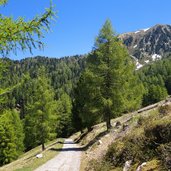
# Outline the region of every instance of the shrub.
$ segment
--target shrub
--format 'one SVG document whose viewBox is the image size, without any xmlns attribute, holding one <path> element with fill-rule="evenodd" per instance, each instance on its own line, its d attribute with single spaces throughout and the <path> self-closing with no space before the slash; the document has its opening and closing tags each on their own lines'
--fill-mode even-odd
<svg viewBox="0 0 171 171">
<path fill-rule="evenodd" d="M 162 118 L 164 119 L 157 120 L 153 122 L 145 128 L 145 136 L 149 139 L 150 139 L 151 142 L 153 142 L 154 147 L 158 146 L 162 143 L 167 143 L 171 141 L 171 117 L 166 117 L 168 118 Z"/>
<path fill-rule="evenodd" d="M 149 117 L 139 117 L 137 124 L 134 128 L 129 134 L 124 137 L 117 140 L 109 146 L 108 150 L 103 160 L 103 162 L 112 164 L 113 170 L 119 169 L 123 167 L 126 161 L 133 160 L 131 170 L 132 168 L 136 169 L 138 165 L 144 162 L 148 162 L 147 163 L 145 171 L 155 170 L 153 171 L 162 170 L 167 170 L 171 169 L 171 115 L 161 117 L 158 112 L 154 111 Z M 166 113 L 170 107 L 160 108 L 159 113 L 162 108 L 162 112 Z M 100 169 L 101 168 L 105 167 L 105 164 L 99 165 Z M 100 163 L 100 161 L 97 162 Z M 100 171 L 102 170 L 97 170 Z"/>
<path fill-rule="evenodd" d="M 164 106 L 160 106 L 158 110 L 161 115 L 166 115 L 170 113 L 171 111 L 171 106 L 167 105 L 162 105 Z"/>
<path fill-rule="evenodd" d="M 124 163 L 128 160 L 133 160 L 133 163 L 137 163 L 151 160 L 157 156 L 160 156 L 157 154 L 160 154 L 156 150 L 156 148 L 163 144 L 171 142 L 171 120 L 170 116 L 162 118 L 159 119 L 157 114 L 155 117 L 148 120 L 150 118 L 145 118 L 141 117 L 139 119 L 138 125 L 141 125 L 141 127 L 134 130 L 121 140 L 118 140 L 112 144 L 109 148 L 105 158 L 107 162 L 108 161 L 113 164 L 114 167 L 123 167 Z M 170 165 L 170 158 L 167 157 L 168 160 Z M 165 163 L 167 163 L 166 160 Z"/>
<path fill-rule="evenodd" d="M 106 161 L 100 161 L 100 162 L 96 160 L 92 160 L 89 164 L 87 168 L 86 167 L 85 171 L 110 171 L 112 168 L 112 166 L 110 162 Z"/>
<path fill-rule="evenodd" d="M 171 142 L 166 144 L 161 144 L 158 148 L 158 152 L 161 159 L 165 168 L 165 169 L 170 170 L 171 170 Z"/>
</svg>

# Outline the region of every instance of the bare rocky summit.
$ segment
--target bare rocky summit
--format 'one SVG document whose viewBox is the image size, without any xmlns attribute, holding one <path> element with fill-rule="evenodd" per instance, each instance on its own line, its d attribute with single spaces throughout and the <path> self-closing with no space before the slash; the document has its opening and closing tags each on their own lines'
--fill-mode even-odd
<svg viewBox="0 0 171 171">
<path fill-rule="evenodd" d="M 126 33 L 119 35 L 119 37 L 127 47 L 130 53 L 137 62 L 136 61 L 137 68 L 139 68 L 145 64 L 162 58 L 163 57 L 171 53 L 171 25 L 164 25 L 158 24 L 150 28 L 140 30 L 133 32 Z"/>
</svg>

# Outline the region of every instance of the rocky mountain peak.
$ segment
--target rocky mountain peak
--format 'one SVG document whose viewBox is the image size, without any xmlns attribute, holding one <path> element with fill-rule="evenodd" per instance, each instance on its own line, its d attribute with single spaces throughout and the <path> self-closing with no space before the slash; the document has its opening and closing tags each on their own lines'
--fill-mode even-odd
<svg viewBox="0 0 171 171">
<path fill-rule="evenodd" d="M 169 53 L 171 53 L 171 25 L 167 25 L 157 24 L 156 25 L 150 28 L 140 30 L 133 32 L 126 33 L 122 34 L 119 36 L 124 43 L 127 47 L 131 55 L 138 60 L 141 64 L 151 62 L 149 61 L 154 61 Z"/>
</svg>

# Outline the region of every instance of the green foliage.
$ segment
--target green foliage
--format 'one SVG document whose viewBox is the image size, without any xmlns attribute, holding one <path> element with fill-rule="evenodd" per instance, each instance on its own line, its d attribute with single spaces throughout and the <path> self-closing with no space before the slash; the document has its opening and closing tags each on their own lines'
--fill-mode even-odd
<svg viewBox="0 0 171 171">
<path fill-rule="evenodd" d="M 0 123 L 0 138 L 1 136 L 0 142 L 1 146 L 0 144 L 0 163 L 1 167 L 2 165 L 10 162 L 15 159 L 16 159 L 17 155 L 15 140 L 14 129 L 11 124 L 10 121 L 10 120 L 7 116 L 7 114 L 3 114 L 5 115 L 1 116 Z"/>
<path fill-rule="evenodd" d="M 73 111 L 76 116 L 77 114 L 77 118 L 80 122 L 80 118 L 82 124 L 80 126 L 89 128 L 87 129 L 91 131 L 91 127 L 95 124 L 99 122 L 99 117 L 98 110 L 99 110 L 97 105 L 98 101 L 97 93 L 97 89 L 95 86 L 95 79 L 92 79 L 93 75 L 87 69 L 82 75 L 80 78 L 76 88 L 74 92 L 75 98 L 74 103 L 74 107 L 75 111 Z"/>
<path fill-rule="evenodd" d="M 164 86 L 156 85 L 155 85 L 151 84 L 153 85 L 149 85 L 148 89 L 148 93 L 144 96 L 144 99 L 143 104 L 146 105 L 155 103 L 165 99 L 168 95 L 167 92 L 166 88 Z"/>
<path fill-rule="evenodd" d="M 39 72 L 38 78 L 34 80 L 33 79 L 32 96 L 32 101 L 29 102 L 26 107 L 27 109 L 27 114 L 25 118 L 24 124 L 25 134 L 25 142 L 26 148 L 27 150 L 37 146 L 41 144 L 42 146 L 42 150 L 44 150 L 44 144 L 49 140 L 55 137 L 55 109 L 56 105 L 55 104 L 54 97 L 54 93 L 52 89 L 49 85 L 49 81 L 45 76 L 45 70 L 41 69 Z"/>
<path fill-rule="evenodd" d="M 6 70 L 7 64 L 8 66 L 8 61 L 4 61 L 3 59 L 0 59 L 0 80 L 2 83 L 3 76 Z M 5 102 L 5 99 L 3 95 L 7 92 L 7 91 L 6 87 L 2 87 L 2 84 L 0 87 L 0 102 L 1 106 L 0 104 L 0 109 L 1 111 Z"/>
<path fill-rule="evenodd" d="M 0 21 L 1 25 L 0 30 L 0 53 L 4 56 L 8 55 L 11 51 L 15 53 L 19 50 L 25 51 L 23 50 L 29 49 L 31 53 L 32 52 L 32 48 L 37 48 L 37 47 L 41 49 L 43 46 L 43 42 L 42 44 L 41 39 L 43 36 L 45 31 L 48 31 L 50 28 L 50 21 L 55 15 L 52 4 L 50 4 L 50 8 L 46 9 L 45 13 L 39 16 L 34 17 L 32 20 L 26 22 L 25 23 L 24 18 L 20 17 L 16 20 L 15 21 L 12 17 L 8 17 L 1 15 L 0 16 Z M 6 94 L 10 92 L 17 86 L 14 84 L 11 86 L 3 84 L 3 86 L 1 83 L 0 92 L 0 102 L 2 107 L 6 101 L 6 96 L 4 99 L 4 95 L 7 96 Z M 5 62 L 1 60 L 0 63 L 0 78 L 2 82 L 2 79 L 3 73 L 6 66 L 6 60 Z M 8 0 L 0 0 L 0 5 L 4 5 L 6 4 Z M 16 99 L 12 99 L 13 103 Z M 18 81 L 17 84 L 18 86 Z"/>
<path fill-rule="evenodd" d="M 63 93 L 66 98 L 66 93 L 72 97 L 72 90 L 78 79 L 82 70 L 85 66 L 85 57 L 79 56 L 75 56 L 70 58 L 68 57 L 62 59 L 58 59 L 52 58 L 53 59 L 43 57 L 29 58 L 24 60 L 18 61 L 12 61 L 4 58 L 2 64 L 7 61 L 11 64 L 7 68 L 8 70 L 4 72 L 3 79 L 1 79 L 2 87 L 6 87 L 14 85 L 20 82 L 20 86 L 17 87 L 7 94 L 1 97 L 6 98 L 6 102 L 3 100 L 6 103 L 1 107 L 12 108 L 17 107 L 20 111 L 20 117 L 23 119 L 31 113 L 29 110 L 29 105 L 34 105 L 37 88 L 36 84 L 39 82 L 36 80 L 39 75 L 39 70 L 41 66 L 45 66 L 46 70 L 46 74 L 49 79 L 48 84 L 52 85 L 54 89 L 52 90 L 54 94 L 54 98 L 59 102 L 54 103 L 55 112 L 53 113 L 56 115 L 54 121 L 54 128 L 59 137 L 60 135 L 65 136 L 70 135 L 73 130 L 73 124 L 70 122 L 73 122 L 71 114 L 68 110 L 65 110 L 66 102 L 69 102 L 69 111 L 72 107 L 71 101 L 68 96 L 65 101 L 63 97 L 62 99 Z M 28 116 L 29 120 L 25 124 L 29 126 L 30 124 L 30 132 L 32 128 L 33 129 L 32 125 L 34 125 L 34 120 L 32 122 L 29 116 Z M 27 136 L 28 141 L 33 142 L 36 135 L 33 134 L 33 136 Z M 29 149 L 35 146 L 37 143 L 30 145 L 29 148 L 27 144 L 25 149 Z M 60 115 L 66 116 L 62 118 Z M 63 126 L 66 125 L 67 129 Z"/>
<path fill-rule="evenodd" d="M 170 95 L 171 91 L 171 83 L 170 79 L 171 71 L 171 60 L 170 56 L 168 56 L 161 60 L 155 62 L 155 63 L 148 65 L 144 67 L 140 70 L 138 72 L 139 77 L 143 84 L 146 92 L 143 99 L 143 106 L 144 106 L 157 102 L 166 98 L 169 93 Z"/>
<path fill-rule="evenodd" d="M 79 111 L 78 102 L 75 100 L 73 100 L 72 105 L 72 122 L 73 128 L 74 130 L 72 131 L 77 132 L 79 131 L 83 132 L 83 125 L 81 117 L 79 115 Z"/>
<path fill-rule="evenodd" d="M 24 136 L 23 123 L 21 119 L 20 120 L 19 112 L 18 112 L 15 110 L 14 109 L 11 113 L 11 121 L 14 128 L 15 134 L 15 141 L 17 153 L 18 156 L 22 154 L 24 150 L 24 146 L 23 142 L 24 140 Z"/>
<path fill-rule="evenodd" d="M 128 137 L 121 142 L 117 141 L 110 146 L 108 151 L 106 155 L 106 159 L 110 161 L 115 167 L 122 167 L 126 161 L 130 160 L 134 160 L 134 162 L 137 162 L 148 161 L 151 156 L 153 153 L 151 155 L 150 151 L 146 145 L 145 141 L 147 141 L 147 140 L 143 135 L 139 136 L 135 136 L 135 134 L 133 135 L 136 137 L 130 136 L 132 137 Z M 144 151 L 145 149 L 146 153 L 144 155 Z"/>
<path fill-rule="evenodd" d="M 0 116 L 0 155 L 0 164 L 1 166 L 10 162 L 17 158 L 23 151 L 24 150 L 23 141 L 24 138 L 23 129 L 22 123 L 17 112 L 15 111 L 4 111 Z"/>
<path fill-rule="evenodd" d="M 0 5 L 5 5 L 6 4 L 8 0 L 0 0 Z"/>
<path fill-rule="evenodd" d="M 159 145 L 160 144 L 168 143 L 171 142 L 171 130 L 170 132 L 171 128 L 171 117 L 166 117 L 168 118 L 164 118 L 159 120 L 154 121 L 149 125 L 145 129 L 145 135 L 146 137 L 151 139 L 151 142 L 153 142 L 153 146 L 155 147 Z"/>
<path fill-rule="evenodd" d="M 169 95 L 171 95 L 171 76 L 169 75 L 168 75 L 165 81 L 166 88 L 168 92 Z"/>
<path fill-rule="evenodd" d="M 135 68 L 130 58 L 126 49 L 119 40 L 113 33 L 111 24 L 109 20 L 107 20 L 100 32 L 96 42 L 96 49 L 93 54 L 89 56 L 88 61 L 88 66 L 90 71 L 94 74 L 98 81 L 96 81 L 96 87 L 99 87 L 99 91 L 101 104 L 101 111 L 103 114 L 104 120 L 108 122 L 111 117 L 115 117 L 122 112 L 126 110 L 135 110 L 140 106 L 141 102 L 142 94 L 139 89 L 143 87 L 142 86 L 135 76 L 134 72 Z"/>
<path fill-rule="evenodd" d="M 30 58 L 24 59 L 20 61 L 11 61 L 10 59 L 10 65 L 8 68 L 8 74 L 5 75 L 3 81 L 2 79 L 2 83 L 3 87 L 6 87 L 14 85 L 18 83 L 19 82 L 23 82 L 22 86 L 18 89 L 14 90 L 11 96 L 9 96 L 9 100 L 13 101 L 12 100 L 12 98 L 15 98 L 17 105 L 17 103 L 21 105 L 21 99 L 23 98 L 25 90 L 23 89 L 24 85 L 25 76 L 29 74 L 31 79 L 33 79 L 37 77 L 38 71 L 42 66 L 46 68 L 46 72 L 51 84 L 55 91 L 55 99 L 59 99 L 61 95 L 65 92 L 72 97 L 73 95 L 73 89 L 75 86 L 79 78 L 82 71 L 85 67 L 85 63 L 86 57 L 84 56 L 79 56 L 78 55 L 71 57 L 67 57 L 59 59 L 51 58 L 40 57 Z M 7 59 L 4 59 L 4 63 Z M 23 81 L 20 79 L 23 78 Z"/>
<path fill-rule="evenodd" d="M 126 49 L 118 38 L 114 34 L 111 24 L 109 20 L 107 20 L 101 30 L 96 40 L 95 45 L 95 49 L 89 55 L 87 59 L 87 69 L 83 74 L 79 83 L 76 97 L 76 101 L 79 103 L 78 107 L 80 111 L 78 111 L 78 115 L 83 118 L 83 122 L 88 121 L 88 123 L 94 124 L 99 118 L 100 121 L 102 117 L 106 122 L 107 128 L 111 128 L 110 119 L 113 117 L 115 117 L 124 111 L 134 110 L 140 107 L 142 98 L 143 88 L 137 77 L 134 72 L 135 68 L 131 59 L 128 54 Z M 77 97 L 82 96 L 84 97 Z"/>
<path fill-rule="evenodd" d="M 57 123 L 56 128 L 57 136 L 60 137 L 68 137 L 73 132 L 72 123 L 72 115 L 71 113 L 72 109 L 72 105 L 70 97 L 69 97 L 65 92 L 57 102 L 57 107 L 56 111 L 57 115 Z"/>
<path fill-rule="evenodd" d="M 0 16 L 0 21 L 1 25 L 0 32 L 0 53 L 5 56 L 6 55 L 12 50 L 15 54 L 19 48 L 21 50 L 23 51 L 27 49 L 29 49 L 31 53 L 32 52 L 32 48 L 37 48 L 37 47 L 41 49 L 43 46 L 43 42 L 42 44 L 41 39 L 43 36 L 43 32 L 49 30 L 50 22 L 50 21 L 55 15 L 54 11 L 53 10 L 52 3 L 48 9 L 46 9 L 45 13 L 39 16 L 34 17 L 32 20 L 26 22 L 25 23 L 24 18 L 20 17 L 16 20 L 15 21 L 12 17 L 8 17 L 1 15 Z M 4 5 L 7 1 L 8 0 L 0 0 L 0 5 Z"/>
</svg>

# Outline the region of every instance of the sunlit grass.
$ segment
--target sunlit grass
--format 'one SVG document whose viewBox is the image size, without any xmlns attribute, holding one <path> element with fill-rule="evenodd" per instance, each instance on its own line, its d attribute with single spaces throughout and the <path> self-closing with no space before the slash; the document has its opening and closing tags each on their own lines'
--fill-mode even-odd
<svg viewBox="0 0 171 171">
<path fill-rule="evenodd" d="M 40 153 L 41 153 L 41 146 L 39 146 L 31 150 L 24 154 L 17 160 L 5 166 L 0 168 L 0 171 L 32 171 L 38 167 L 45 163 L 49 160 L 51 159 L 59 153 L 57 150 L 51 150 L 51 148 L 60 149 L 62 148 L 63 144 L 62 142 L 64 141 L 63 139 L 59 139 L 47 143 L 46 145 L 46 149 L 43 153 L 42 152 L 43 156 L 42 158 L 36 158 L 36 155 Z"/>
</svg>

